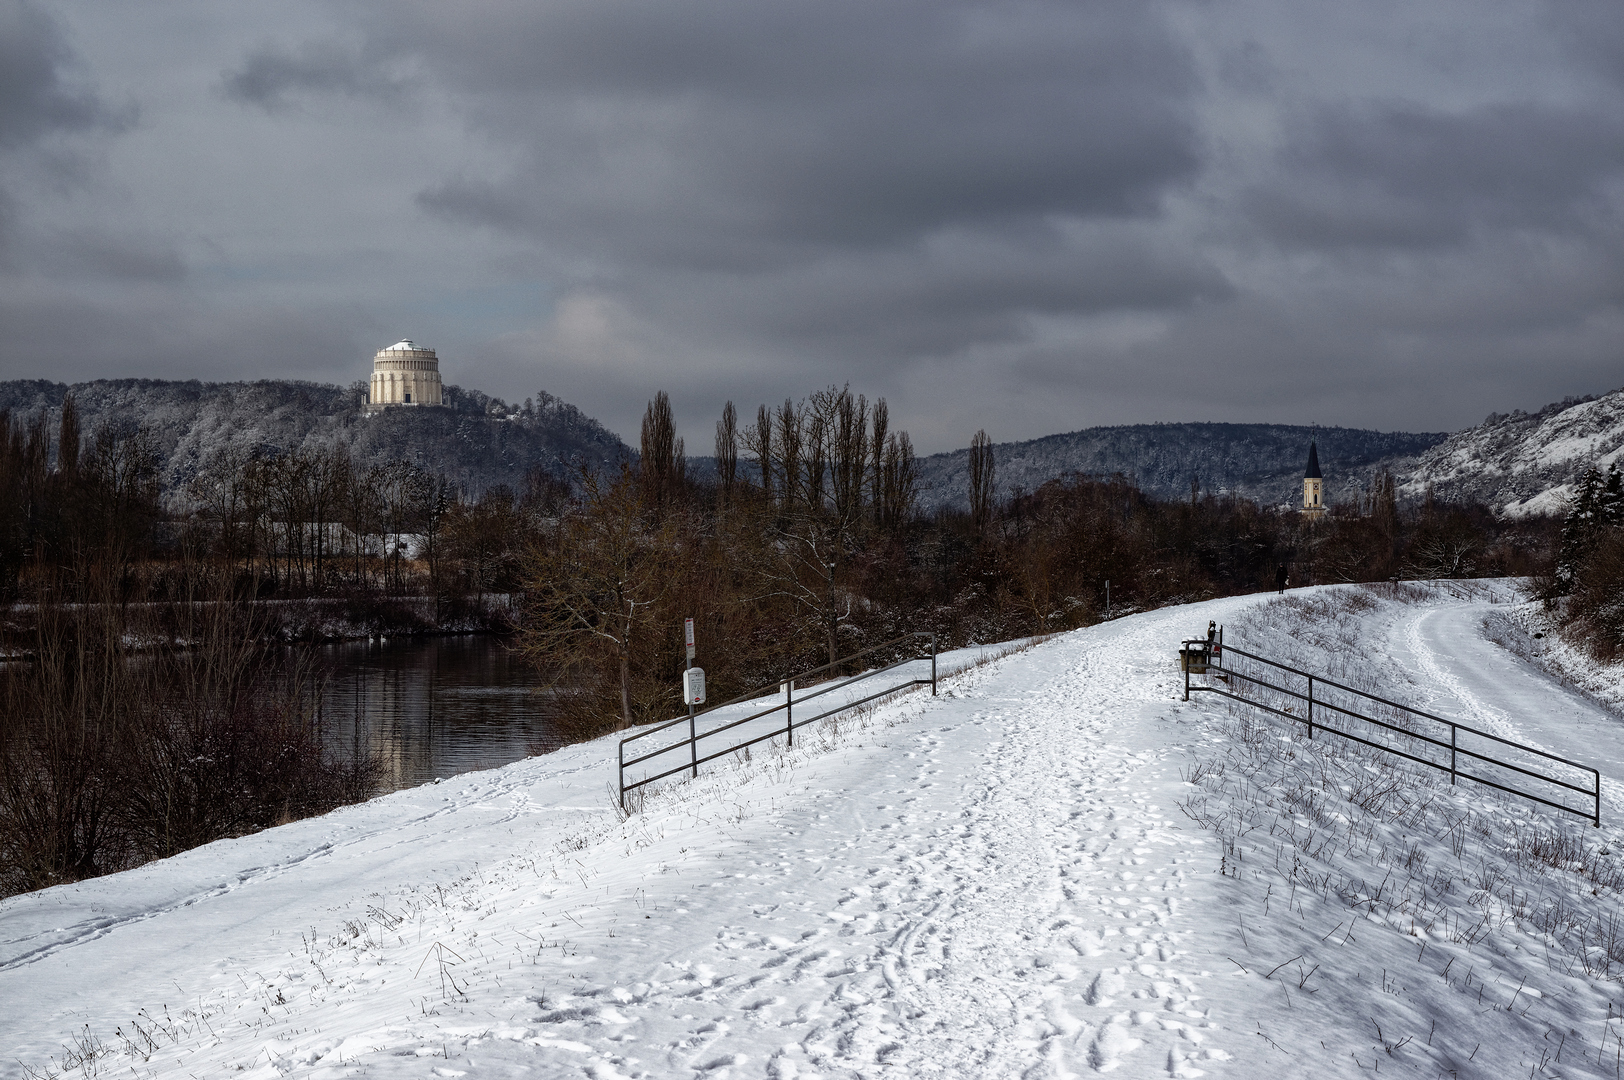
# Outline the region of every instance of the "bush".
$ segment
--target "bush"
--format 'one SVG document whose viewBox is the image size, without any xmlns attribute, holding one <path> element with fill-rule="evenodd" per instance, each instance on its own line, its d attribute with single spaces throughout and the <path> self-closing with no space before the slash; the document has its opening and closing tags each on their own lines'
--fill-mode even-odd
<svg viewBox="0 0 1624 1080">
<path fill-rule="evenodd" d="M 0 733 L 0 897 L 107 873 L 368 797 L 378 772 L 367 756 L 341 757 L 326 743 L 309 672 L 285 669 L 260 641 L 249 607 L 217 596 L 125 611 L 104 593 L 101 603 L 40 605 L 30 659 L 0 669 L 0 703 L 6 722 Z"/>
</svg>

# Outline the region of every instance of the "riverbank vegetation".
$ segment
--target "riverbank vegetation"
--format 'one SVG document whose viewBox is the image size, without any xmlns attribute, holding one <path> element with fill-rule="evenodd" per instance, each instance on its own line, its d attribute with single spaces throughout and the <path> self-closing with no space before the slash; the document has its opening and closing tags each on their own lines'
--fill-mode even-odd
<svg viewBox="0 0 1624 1080">
<path fill-rule="evenodd" d="M 377 769 L 366 747 L 334 747 L 321 717 L 319 680 L 294 655 L 267 645 L 251 604 L 229 599 L 218 576 L 193 567 L 190 592 L 159 605 L 123 606 L 117 602 L 117 579 L 102 566 L 84 567 L 77 588 L 90 602 L 38 604 L 26 660 L 0 666 L 0 896 L 108 873 L 363 799 L 371 795 Z"/>
</svg>

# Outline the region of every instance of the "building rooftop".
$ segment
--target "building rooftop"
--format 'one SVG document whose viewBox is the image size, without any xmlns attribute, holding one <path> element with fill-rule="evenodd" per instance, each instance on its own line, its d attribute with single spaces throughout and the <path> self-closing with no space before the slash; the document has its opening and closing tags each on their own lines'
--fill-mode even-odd
<svg viewBox="0 0 1624 1080">
<path fill-rule="evenodd" d="M 1310 451 L 1304 477 L 1306 479 L 1319 479 L 1323 477 L 1317 455 L 1317 442 L 1311 441 Z"/>
</svg>

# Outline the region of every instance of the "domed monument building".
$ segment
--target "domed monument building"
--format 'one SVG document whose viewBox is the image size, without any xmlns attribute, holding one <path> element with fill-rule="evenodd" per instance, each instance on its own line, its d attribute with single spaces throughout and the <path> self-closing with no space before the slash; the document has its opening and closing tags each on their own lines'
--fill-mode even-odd
<svg viewBox="0 0 1624 1080">
<path fill-rule="evenodd" d="M 394 406 L 439 406 L 443 404 L 442 382 L 435 350 L 417 345 L 408 338 L 378 351 L 374 359 L 366 411 L 373 412 Z"/>
</svg>

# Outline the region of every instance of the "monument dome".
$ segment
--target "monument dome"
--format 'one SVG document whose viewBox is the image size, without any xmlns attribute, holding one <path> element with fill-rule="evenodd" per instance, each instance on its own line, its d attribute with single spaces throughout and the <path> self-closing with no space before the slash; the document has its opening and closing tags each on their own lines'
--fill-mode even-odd
<svg viewBox="0 0 1624 1080">
<path fill-rule="evenodd" d="M 435 351 L 406 339 L 380 350 L 375 355 L 369 390 L 368 412 L 394 406 L 438 406 L 443 404 L 442 383 Z"/>
</svg>

